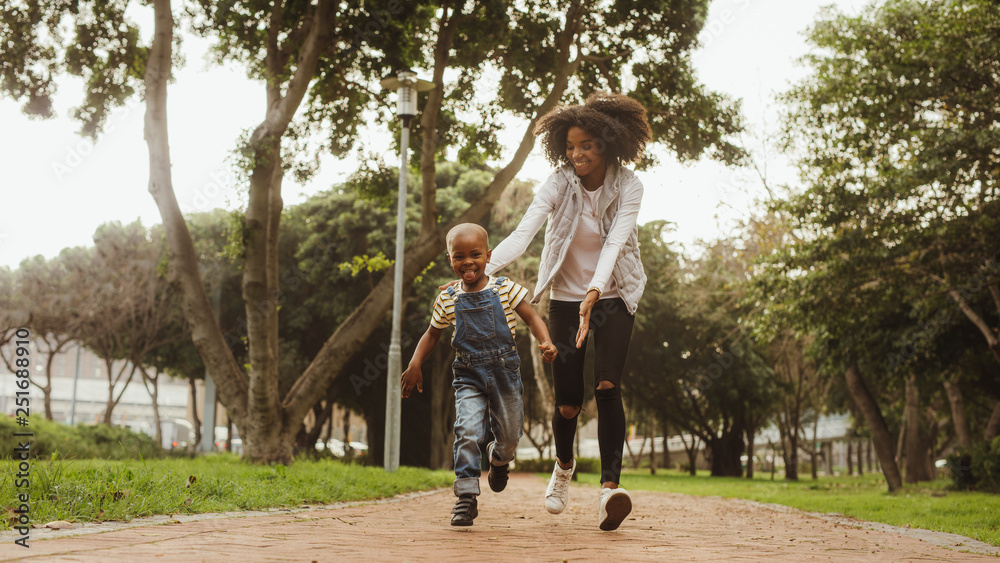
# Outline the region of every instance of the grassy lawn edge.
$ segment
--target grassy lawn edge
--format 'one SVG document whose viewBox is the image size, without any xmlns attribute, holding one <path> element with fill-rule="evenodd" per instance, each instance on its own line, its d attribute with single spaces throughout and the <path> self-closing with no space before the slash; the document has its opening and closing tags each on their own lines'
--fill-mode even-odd
<svg viewBox="0 0 1000 563">
<path fill-rule="evenodd" d="M 189 459 L 126 460 L 122 461 L 88 460 L 31 461 L 28 492 L 31 524 L 39 524 L 59 520 L 81 523 L 131 520 L 152 515 L 215 513 L 295 507 L 386 498 L 409 492 L 427 490 L 450 486 L 454 478 L 453 472 L 401 466 L 397 472 L 386 473 L 382 468 L 343 463 L 335 460 L 299 460 L 289 466 L 264 466 L 244 464 L 234 455 L 214 455 Z M 16 463 L 6 460 L 0 463 L 3 468 L 0 489 L 6 514 L 0 529 L 12 530 L 15 501 L 22 488 L 15 488 Z"/>
<path fill-rule="evenodd" d="M 629 490 L 660 491 L 692 495 L 742 499 L 791 507 L 805 511 L 827 514 L 834 513 L 858 520 L 958 534 L 1000 547 L 1000 495 L 985 493 L 946 490 L 951 481 L 944 479 L 905 487 L 895 494 L 889 494 L 882 474 L 868 474 L 861 476 L 822 477 L 815 481 L 808 477 L 796 482 L 788 482 L 778 479 L 772 481 L 767 473 L 751 480 L 740 478 L 710 477 L 706 471 L 696 476 L 661 470 L 655 477 L 646 471 L 625 470 L 620 484 Z M 599 474 L 582 472 L 578 477 L 579 482 L 599 486 Z M 546 481 L 550 475 L 539 473 Z"/>
</svg>

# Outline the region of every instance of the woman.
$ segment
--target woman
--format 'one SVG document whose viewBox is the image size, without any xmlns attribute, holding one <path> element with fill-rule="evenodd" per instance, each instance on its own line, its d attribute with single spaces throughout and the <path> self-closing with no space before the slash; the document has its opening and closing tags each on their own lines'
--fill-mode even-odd
<svg viewBox="0 0 1000 563">
<path fill-rule="evenodd" d="M 638 102 L 621 94 L 594 93 L 581 105 L 557 108 L 540 118 L 533 132 L 542 139 L 545 156 L 558 169 L 542 184 L 516 230 L 494 249 L 486 272 L 491 275 L 521 255 L 544 222 L 548 221 L 533 303 L 538 301 L 543 291 L 550 290 L 549 331 L 559 353 L 553 365 L 556 412 L 552 421 L 557 459 L 546 493 L 546 509 L 556 515 L 567 506 L 568 485 L 576 466 L 573 451 L 578 416 L 584 400 L 583 368 L 589 330 L 593 330 L 595 347 L 595 393 L 602 472 L 599 506 L 599 528 L 614 531 L 631 511 L 631 498 L 619 484 L 626 423 L 619 386 L 636 313 L 646 280 L 639 255 L 637 220 L 643 193 L 642 183 L 622 164 L 637 161 L 652 136 L 644 108 Z"/>
</svg>

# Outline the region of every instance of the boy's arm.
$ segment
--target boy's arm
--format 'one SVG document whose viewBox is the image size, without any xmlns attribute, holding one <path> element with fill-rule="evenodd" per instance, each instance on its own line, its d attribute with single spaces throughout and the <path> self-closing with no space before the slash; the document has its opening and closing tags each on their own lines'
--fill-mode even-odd
<svg viewBox="0 0 1000 563">
<path fill-rule="evenodd" d="M 554 360 L 557 354 L 555 345 L 552 342 L 548 330 L 540 316 L 536 314 L 527 299 L 524 299 L 516 306 L 515 311 L 529 329 L 532 335 L 540 342 L 539 347 L 542 352 L 543 360 L 550 363 Z"/>
<path fill-rule="evenodd" d="M 414 387 L 422 394 L 422 376 L 421 365 L 425 361 L 439 341 L 444 331 L 433 326 L 429 326 L 419 341 L 407 368 L 402 374 L 400 379 L 402 390 L 401 394 L 403 398 L 407 398 Z"/>
</svg>

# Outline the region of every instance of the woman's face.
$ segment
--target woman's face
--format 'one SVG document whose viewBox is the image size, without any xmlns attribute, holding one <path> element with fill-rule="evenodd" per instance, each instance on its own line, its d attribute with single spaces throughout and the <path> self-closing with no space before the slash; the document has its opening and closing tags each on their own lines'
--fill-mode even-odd
<svg viewBox="0 0 1000 563">
<path fill-rule="evenodd" d="M 574 126 L 567 131 L 566 152 L 567 157 L 575 169 L 578 176 L 585 177 L 595 173 L 600 175 L 602 179 L 606 168 L 606 159 L 603 152 L 604 147 L 597 137 L 579 127 Z"/>
</svg>

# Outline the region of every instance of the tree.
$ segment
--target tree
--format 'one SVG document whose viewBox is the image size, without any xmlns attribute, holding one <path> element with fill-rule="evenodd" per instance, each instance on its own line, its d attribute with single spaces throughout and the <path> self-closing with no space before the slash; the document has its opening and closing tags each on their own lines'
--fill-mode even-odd
<svg viewBox="0 0 1000 563">
<path fill-rule="evenodd" d="M 996 259 L 1000 246 L 994 234 L 1000 224 L 997 175 L 996 133 L 982 127 L 998 114 L 994 66 L 1000 59 L 1000 49 L 992 39 L 1000 21 L 1000 7 L 984 0 L 967 3 L 892 1 L 870 14 L 853 19 L 830 12 L 813 29 L 810 41 L 831 54 L 806 57 L 817 74 L 788 96 L 793 105 L 789 128 L 809 138 L 803 142 L 810 154 L 804 160 L 812 188 L 801 210 L 817 210 L 813 223 L 823 228 L 856 231 L 851 243 L 856 252 L 881 252 L 881 269 L 864 281 L 908 287 L 918 301 L 947 296 L 982 334 L 987 350 L 1000 362 L 1000 345 L 989 319 L 1000 313 L 1000 268 Z"/>
<path fill-rule="evenodd" d="M 283 183 L 286 168 L 309 175 L 310 159 L 295 160 L 292 145 L 317 128 L 330 133 L 322 143 L 338 155 L 352 146 L 365 111 L 384 101 L 368 88 L 375 80 L 406 64 L 427 66 L 437 87 L 427 97 L 416 134 L 421 137 L 421 230 L 407 250 L 404 279 L 411 282 L 443 249 L 447 225 L 437 226 L 435 154 L 456 144 L 465 159 L 494 159 L 501 151 L 491 136 L 508 113 L 529 120 L 522 140 L 488 186 L 455 222 L 482 220 L 521 167 L 533 144 L 532 121 L 564 100 L 578 99 L 598 86 L 618 90 L 626 68 L 636 80 L 632 93 L 649 107 L 655 136 L 684 160 L 707 152 L 726 161 L 739 158 L 739 151 L 725 137 L 738 129 L 735 105 L 696 84 L 688 59 L 706 10 L 705 2 L 627 1 L 585 3 L 575 0 L 564 7 L 541 1 L 460 3 L 438 2 L 295 3 L 257 0 L 219 4 L 201 0 L 191 11 L 196 31 L 216 38 L 219 58 L 244 61 L 250 75 L 264 80 L 267 96 L 266 115 L 241 146 L 249 188 L 249 203 L 243 219 L 243 294 L 248 322 L 249 371 L 245 373 L 226 345 L 204 291 L 191 238 L 172 189 L 165 95 L 173 61 L 175 23 L 170 0 L 152 0 L 155 24 L 152 45 L 140 46 L 136 27 L 125 18 L 127 3 L 84 2 L 69 15 L 77 20 L 77 37 L 67 38 L 70 49 L 56 48 L 58 22 L 66 13 L 61 2 L 36 0 L 31 11 L 19 6 L 5 6 L 2 39 L 25 38 L 2 71 L 4 92 L 26 102 L 26 111 L 45 116 L 54 85 L 51 68 L 85 76 L 90 94 L 79 114 L 89 135 L 99 130 L 107 110 L 141 89 L 146 102 L 146 136 L 150 157 L 150 190 L 160 210 L 168 240 L 170 281 L 179 291 L 194 343 L 216 382 L 220 398 L 244 435 L 246 458 L 261 462 L 287 462 L 302 419 L 352 359 L 392 305 L 392 276 L 384 276 L 330 337 L 283 397 L 279 389 L 278 309 L 284 297 L 277 271 Z M 471 95 L 486 69 L 500 72 L 497 102 L 479 108 Z M 444 75 L 451 68 L 461 77 L 445 90 Z M 475 114 L 469 122 L 458 120 L 460 110 Z"/>
<path fill-rule="evenodd" d="M 828 350 L 846 376 L 849 389 L 868 422 L 891 491 L 901 484 L 892 457 L 891 440 L 878 404 L 878 388 L 899 388 L 909 378 L 911 413 L 927 356 L 909 350 L 930 349 L 949 327 L 950 321 L 934 323 L 934 330 L 925 330 L 928 322 L 955 307 L 982 333 L 986 346 L 980 349 L 999 360 L 995 330 L 988 325 L 1000 309 L 998 282 L 996 230 L 1000 219 L 994 134 L 982 129 L 997 113 L 993 67 L 1000 58 L 993 36 L 1000 22 L 1000 12 L 994 2 L 915 2 L 895 0 L 854 19 L 828 11 L 810 32 L 810 41 L 821 50 L 805 59 L 815 72 L 786 97 L 791 107 L 785 136 L 801 150 L 806 190 L 784 208 L 805 240 L 781 255 L 782 270 L 798 279 L 786 286 L 814 327 L 824 331 Z M 883 381 L 865 382 L 863 373 L 887 374 Z M 919 457 L 919 438 L 913 435 L 914 458 Z M 837 312 L 823 312 L 833 305 Z"/>
<path fill-rule="evenodd" d="M 664 222 L 652 222 L 640 228 L 640 244 L 643 249 L 643 261 L 649 280 L 637 318 L 631 347 L 629 379 L 632 383 L 631 402 L 643 404 L 661 420 L 665 420 L 703 442 L 710 456 L 712 476 L 739 476 L 743 474 L 741 457 L 746 450 L 745 436 L 752 437 L 769 416 L 773 400 L 773 382 L 759 346 L 750 333 L 740 326 L 742 289 L 737 281 L 743 275 L 742 254 L 730 240 L 717 241 L 704 251 L 704 256 L 681 267 L 679 255 L 664 242 L 667 226 Z"/>
<path fill-rule="evenodd" d="M 152 352 L 161 346 L 178 340 L 184 335 L 176 318 L 177 308 L 171 304 L 172 294 L 161 271 L 162 247 L 150 241 L 148 231 L 137 222 L 126 226 L 115 223 L 102 225 L 94 235 L 95 247 L 75 255 L 70 267 L 76 281 L 72 286 L 87 299 L 88 308 L 80 320 L 78 337 L 80 342 L 104 360 L 108 378 L 108 397 L 102 422 L 111 425 L 113 411 L 136 372 L 150 361 Z"/>
<path fill-rule="evenodd" d="M 18 290 L 18 274 L 3 266 L 0 270 L 0 357 L 10 373 L 16 373 L 14 362 L 15 357 L 12 353 L 7 355 L 7 345 L 16 338 L 16 332 L 20 329 L 25 327 L 30 316 L 29 310 L 25 307 Z"/>
<path fill-rule="evenodd" d="M 76 250 L 68 249 L 51 261 L 39 256 L 22 261 L 16 273 L 18 294 L 22 305 L 30 314 L 28 324 L 34 333 L 34 339 L 39 351 L 43 353 L 45 358 L 44 381 L 39 381 L 36 374 L 32 374 L 31 382 L 42 391 L 45 417 L 52 421 L 51 392 L 52 361 L 69 344 L 81 338 L 81 315 L 88 305 L 75 287 L 80 281 L 67 267 L 67 263 Z"/>
</svg>

